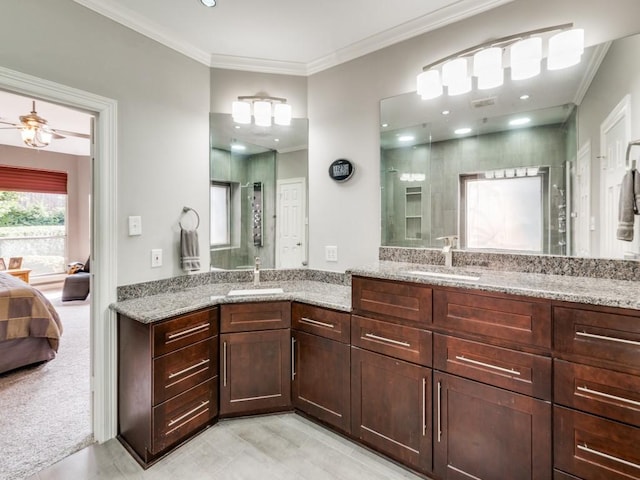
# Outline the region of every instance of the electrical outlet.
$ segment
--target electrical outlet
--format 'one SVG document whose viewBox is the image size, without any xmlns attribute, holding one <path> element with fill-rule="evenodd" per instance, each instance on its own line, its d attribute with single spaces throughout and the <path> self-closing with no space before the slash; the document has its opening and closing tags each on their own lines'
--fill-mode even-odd
<svg viewBox="0 0 640 480">
<path fill-rule="evenodd" d="M 141 220 L 141 216 L 128 216 L 128 232 L 129 236 L 138 236 L 142 234 Z"/>
<path fill-rule="evenodd" d="M 152 249 L 151 252 L 151 267 L 153 268 L 162 266 L 162 249 Z"/>
<path fill-rule="evenodd" d="M 338 260 L 338 251 L 337 246 L 325 246 L 325 260 L 331 262 L 337 262 Z"/>
</svg>

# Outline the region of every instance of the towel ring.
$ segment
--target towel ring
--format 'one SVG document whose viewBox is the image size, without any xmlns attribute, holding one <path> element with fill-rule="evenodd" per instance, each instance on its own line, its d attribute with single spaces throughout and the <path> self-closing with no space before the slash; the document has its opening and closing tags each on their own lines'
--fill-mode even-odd
<svg viewBox="0 0 640 480">
<path fill-rule="evenodd" d="M 194 213 L 196 217 L 196 225 L 194 229 L 195 230 L 197 230 L 200 224 L 200 219 L 199 215 L 196 210 L 190 207 L 189 207 L 184 206 L 182 211 L 180 220 L 179 221 L 179 225 L 181 229 L 185 230 L 184 225 L 183 227 L 182 220 L 183 220 L 185 215 L 190 211 Z"/>
</svg>

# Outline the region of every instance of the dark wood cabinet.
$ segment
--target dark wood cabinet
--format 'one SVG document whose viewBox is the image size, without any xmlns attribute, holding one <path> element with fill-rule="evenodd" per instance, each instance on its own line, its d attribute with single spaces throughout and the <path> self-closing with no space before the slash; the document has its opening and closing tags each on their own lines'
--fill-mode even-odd
<svg viewBox="0 0 640 480">
<path fill-rule="evenodd" d="M 146 468 L 198 431 L 214 422 L 218 414 L 218 308 L 210 308 L 172 318 L 152 324 L 145 324 L 122 315 L 118 315 L 118 438 L 142 466 Z"/>
<path fill-rule="evenodd" d="M 351 393 L 352 415 L 352 434 L 366 444 L 414 469 L 425 473 L 432 471 L 432 441 L 431 402 L 432 374 L 431 369 L 351 346 Z"/>
<path fill-rule="evenodd" d="M 230 416 L 287 410 L 291 408 L 291 373 L 290 304 L 286 302 L 257 302 L 253 303 L 221 305 L 220 363 L 221 372 L 220 385 L 220 416 Z"/>
<path fill-rule="evenodd" d="M 491 479 L 546 480 L 552 476 L 551 419 L 551 403 L 441 372 L 434 372 L 434 473 L 441 479 Z"/>
</svg>

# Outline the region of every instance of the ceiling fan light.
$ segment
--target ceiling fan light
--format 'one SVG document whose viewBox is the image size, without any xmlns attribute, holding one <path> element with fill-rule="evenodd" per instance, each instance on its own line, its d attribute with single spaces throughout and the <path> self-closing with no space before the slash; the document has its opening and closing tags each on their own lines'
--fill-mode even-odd
<svg viewBox="0 0 640 480">
<path fill-rule="evenodd" d="M 255 124 L 258 126 L 271 127 L 272 106 L 270 101 L 259 100 L 254 102 L 253 107 L 253 112 Z"/>
<path fill-rule="evenodd" d="M 502 65 L 502 49 L 498 47 L 492 47 L 480 51 L 473 55 L 473 70 L 474 74 L 478 79 L 478 89 L 489 89 L 498 87 L 502 85 L 504 80 L 504 75 Z"/>
<path fill-rule="evenodd" d="M 584 50 L 584 29 L 573 29 L 558 33 L 549 39 L 547 65 L 548 70 L 556 70 L 566 68 L 575 65 L 580 62 L 582 54 Z"/>
<path fill-rule="evenodd" d="M 289 126 L 291 123 L 292 115 L 292 111 L 291 106 L 285 103 L 279 103 L 274 105 L 274 123 L 278 125 L 285 126 Z"/>
<path fill-rule="evenodd" d="M 417 93 L 425 100 L 436 98 L 442 95 L 443 91 L 443 88 L 440 77 L 440 72 L 435 69 L 430 69 L 432 70 L 425 71 L 419 74 L 417 78 Z"/>
<path fill-rule="evenodd" d="M 40 143 L 45 144 L 42 146 L 46 146 L 49 145 L 53 137 L 53 134 L 49 129 L 39 128 L 36 134 L 36 138 L 38 138 Z"/>
<path fill-rule="evenodd" d="M 514 43 L 510 48 L 510 58 L 511 76 L 512 80 L 522 80 L 534 77 L 540 73 L 540 65 L 542 57 L 542 39 L 539 37 L 531 37 Z"/>
<path fill-rule="evenodd" d="M 249 124 L 251 121 L 251 107 L 250 103 L 242 101 L 233 101 L 232 104 L 232 115 L 234 122 L 242 124 Z"/>
</svg>

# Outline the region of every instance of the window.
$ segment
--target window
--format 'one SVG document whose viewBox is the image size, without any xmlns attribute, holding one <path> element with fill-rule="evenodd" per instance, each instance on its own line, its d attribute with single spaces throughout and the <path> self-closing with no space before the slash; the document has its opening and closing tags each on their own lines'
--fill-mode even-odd
<svg viewBox="0 0 640 480">
<path fill-rule="evenodd" d="M 222 247 L 229 246 L 231 242 L 230 234 L 231 214 L 231 184 L 222 182 L 211 182 L 210 200 L 211 220 L 210 235 L 211 247 Z"/>
</svg>

